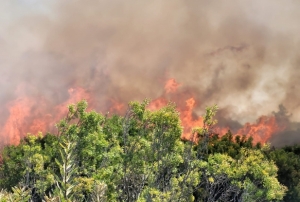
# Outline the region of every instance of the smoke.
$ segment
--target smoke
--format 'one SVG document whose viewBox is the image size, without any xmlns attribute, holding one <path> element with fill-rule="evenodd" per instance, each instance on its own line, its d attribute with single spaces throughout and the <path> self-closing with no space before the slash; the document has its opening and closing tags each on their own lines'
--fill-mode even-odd
<svg viewBox="0 0 300 202">
<path fill-rule="evenodd" d="M 279 106 L 284 106 L 287 113 L 292 113 L 285 120 L 285 130 L 281 131 L 274 142 L 278 145 L 299 142 L 297 123 L 300 119 L 299 95 L 300 63 L 300 29 L 299 24 L 300 14 L 298 10 L 300 2 L 292 0 L 283 1 L 259 0 L 231 1 L 178 0 L 166 1 L 103 0 L 71 1 L 4 0 L 0 2 L 0 12 L 4 15 L 0 19 L 0 79 L 1 90 L 0 95 L 1 113 L 0 122 L 2 130 L 1 142 L 10 143 L 13 135 L 6 123 L 10 121 L 23 137 L 34 121 L 43 116 L 53 126 L 56 116 L 53 112 L 58 106 L 67 105 L 67 101 L 76 101 L 81 98 L 87 98 L 94 109 L 104 112 L 126 108 L 123 104 L 133 100 L 154 99 L 164 94 L 164 84 L 170 78 L 175 78 L 178 83 L 179 95 L 187 99 L 192 97 L 197 101 L 195 113 L 200 116 L 207 105 L 217 104 L 221 108 L 218 117 L 220 126 L 232 127 L 236 131 L 247 122 L 254 122 L 263 115 L 278 117 L 281 112 L 273 113 Z M 17 119 L 12 116 L 12 109 L 16 109 L 17 103 L 23 103 L 27 107 L 17 107 L 22 116 Z M 178 102 L 179 98 L 174 95 L 169 98 Z M 24 120 L 29 127 L 21 129 Z M 117 103 L 120 108 L 113 108 Z"/>
<path fill-rule="evenodd" d="M 297 143 L 299 143 L 300 127 L 300 122 L 292 121 L 290 119 L 292 116 L 292 114 L 289 114 L 286 108 L 282 105 L 280 105 L 278 111 L 273 113 L 276 118 L 280 124 L 284 127 L 284 130 L 280 132 L 276 133 L 270 138 L 270 142 L 277 146 L 293 145 Z"/>
</svg>

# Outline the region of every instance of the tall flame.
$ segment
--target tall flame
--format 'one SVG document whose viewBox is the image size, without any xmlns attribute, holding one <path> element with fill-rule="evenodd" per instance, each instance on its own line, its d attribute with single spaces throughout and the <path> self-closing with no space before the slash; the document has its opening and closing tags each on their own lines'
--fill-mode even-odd
<svg viewBox="0 0 300 202">
<path fill-rule="evenodd" d="M 165 88 L 164 88 L 167 94 L 168 93 L 174 93 L 176 92 L 178 88 L 181 84 L 177 83 L 175 79 L 173 78 L 172 78 L 168 80 L 167 81 L 165 85 Z"/>
<path fill-rule="evenodd" d="M 0 129 L 2 134 L 5 134 L 6 139 L 2 140 L 2 144 L 12 144 L 16 145 L 20 142 L 21 138 L 25 136 L 27 132 L 34 134 L 40 132 L 53 131 L 54 125 L 57 121 L 64 117 L 67 112 L 66 106 L 71 103 L 75 103 L 83 99 L 87 99 L 91 105 L 93 104 L 93 100 L 88 90 L 78 87 L 68 89 L 69 98 L 62 103 L 51 107 L 50 101 L 43 98 L 38 100 L 21 94 L 18 98 L 7 105 L 9 114 L 5 124 Z M 203 118 L 196 115 L 195 110 L 198 101 L 192 96 L 188 96 L 188 99 L 182 97 L 178 90 L 181 85 L 173 78 L 166 81 L 163 94 L 150 102 L 148 109 L 155 110 L 167 105 L 171 97 L 182 104 L 177 105 L 177 109 L 180 113 L 181 122 L 184 129 L 183 133 L 181 137 L 187 140 L 196 140 L 192 133 L 193 128 L 203 126 Z M 283 130 L 285 127 L 280 127 L 276 120 L 275 116 L 261 116 L 255 124 L 247 123 L 234 134 L 236 135 L 245 135 L 248 137 L 252 137 L 255 143 L 259 142 L 264 143 L 270 139 L 272 135 Z M 109 111 L 116 113 L 120 113 L 125 110 L 125 104 L 114 99 L 110 99 L 110 104 Z M 217 127 L 214 128 L 216 133 L 223 135 L 231 128 L 227 127 Z"/>
<path fill-rule="evenodd" d="M 284 127 L 280 127 L 276 121 L 276 120 L 275 116 L 261 116 L 257 121 L 257 122 L 253 124 L 247 123 L 242 128 L 237 131 L 236 135 L 245 135 L 248 137 L 252 137 L 254 143 L 259 143 L 257 142 L 263 143 L 267 142 L 271 137 L 274 134 L 278 132 L 280 132 L 284 130 Z"/>
<path fill-rule="evenodd" d="M 124 111 L 125 107 L 124 103 L 122 103 L 114 99 L 110 99 L 112 105 L 109 110 L 111 112 L 117 113 L 120 112 Z"/>
<path fill-rule="evenodd" d="M 92 101 L 91 96 L 85 89 L 78 87 L 74 88 L 72 88 L 68 89 L 69 98 L 67 100 L 60 104 L 54 107 L 55 114 L 54 121 L 57 121 L 63 117 L 64 117 L 68 110 L 66 106 L 70 105 L 69 104 L 78 102 L 83 99 L 85 99 L 89 101 Z"/>
<path fill-rule="evenodd" d="M 180 113 L 180 117 L 184 131 L 181 138 L 189 140 L 193 138 L 192 137 L 191 132 L 192 128 L 203 125 L 203 121 L 202 117 L 198 117 L 194 118 L 193 115 L 193 110 L 196 103 L 195 99 L 192 97 L 186 100 L 185 101 L 185 106 L 177 106 L 177 109 Z M 168 99 L 166 98 L 168 94 L 176 94 L 176 93 L 178 89 L 181 85 L 174 78 L 170 78 L 172 79 L 167 80 L 164 87 L 164 94 L 160 97 L 150 102 L 148 109 L 153 110 L 159 109 L 160 108 L 164 106 L 168 103 Z"/>
<path fill-rule="evenodd" d="M 247 123 L 241 128 L 234 134 L 236 135 L 244 136 L 253 138 L 253 143 L 259 143 L 257 142 L 266 143 L 270 139 L 272 135 L 284 130 L 284 127 L 280 126 L 277 122 L 275 116 L 261 116 L 255 124 Z M 196 127 L 203 127 L 203 118 L 194 114 L 195 107 L 197 102 L 194 97 L 189 97 L 185 102 L 185 106 L 177 106 L 177 109 L 180 113 L 180 117 L 182 125 L 184 129 L 182 136 L 183 139 L 197 141 L 192 133 L 192 129 Z M 154 110 L 165 106 L 168 102 L 166 95 L 171 93 L 175 95 L 180 85 L 174 78 L 170 78 L 166 83 L 164 88 L 165 90 L 164 94 L 160 97 L 152 101 L 149 106 L 149 110 Z M 228 127 L 223 127 L 215 126 L 213 131 L 221 136 L 227 133 L 230 128 Z M 180 98 L 178 95 L 177 99 Z"/>
<path fill-rule="evenodd" d="M 191 99 L 186 100 L 186 106 L 185 110 L 182 110 L 180 114 L 181 121 L 184 128 L 184 132 L 182 136 L 183 139 L 191 140 L 194 139 L 194 138 L 191 132 L 193 128 L 198 127 L 202 127 L 203 125 L 203 118 L 199 116 L 200 117 L 193 118 L 193 112 L 195 105 L 196 102 L 194 98 L 189 98 Z"/>
<path fill-rule="evenodd" d="M 3 135 L 4 133 L 7 138 L 5 142 L 5 143 L 14 144 L 18 144 L 20 141 L 20 139 L 26 131 L 24 130 L 29 130 L 27 119 L 30 115 L 31 108 L 33 105 L 33 101 L 28 98 L 21 98 L 14 101 L 8 105 L 9 112 L 9 116 L 1 132 Z M 32 125 L 31 129 L 35 128 Z"/>
<path fill-rule="evenodd" d="M 300 38 L 299 13 L 300 1 L 253 1 L 249 0 L 230 3 L 226 1 L 184 1 L 180 0 L 170 1 L 119 1 L 99 0 L 92 3 L 54 0 L 46 4 L 42 1 L 36 1 L 32 7 L 32 1 L 22 1 L 18 4 L 5 2 L 14 1 L 0 1 L 1 14 L 0 23 L 0 83 L 1 87 L 0 98 L 0 132 L 2 131 L 0 143 L 17 142 L 27 132 L 40 130 L 45 131 L 51 130 L 54 124 L 66 111 L 66 106 L 79 91 L 93 109 L 106 113 L 108 111 L 115 113 L 124 112 L 129 101 L 156 98 L 148 108 L 155 109 L 167 104 L 169 100 L 176 103 L 181 114 L 186 114 L 182 122 L 189 120 L 196 122 L 201 118 L 196 114 L 202 114 L 205 106 L 215 104 L 221 106 L 218 115 L 220 131 L 229 126 L 233 133 L 237 133 L 244 123 L 277 110 L 279 105 L 285 106 L 288 112 L 292 112 L 291 116 L 282 115 L 282 119 L 275 115 L 275 122 L 286 125 L 286 129 L 278 134 L 277 141 L 284 142 L 286 138 L 280 134 L 288 135 L 289 142 L 300 142 L 299 130 L 300 126 L 299 83 L 300 74 L 299 67 L 300 61 L 299 46 Z M 20 83 L 25 83 L 24 93 L 14 93 Z M 195 100 L 191 110 L 189 99 Z M 247 110 L 262 106 L 260 110 Z M 187 128 L 194 124 L 185 123 Z M 255 121 L 249 125 L 256 125 Z"/>
<path fill-rule="evenodd" d="M 55 122 L 61 119 L 67 112 L 67 105 L 71 103 L 75 103 L 83 99 L 90 99 L 89 94 L 82 88 L 72 88 L 68 90 L 69 98 L 63 103 L 58 105 L 51 108 L 50 101 L 40 98 L 39 100 L 23 95 L 11 102 L 7 105 L 8 109 L 9 115 L 4 125 L 0 130 L 1 134 L 4 134 L 5 139 L 2 139 L 2 145 L 11 144 L 15 145 L 19 144 L 20 140 L 28 133 L 36 134 L 39 132 L 53 131 L 54 126 Z"/>
</svg>

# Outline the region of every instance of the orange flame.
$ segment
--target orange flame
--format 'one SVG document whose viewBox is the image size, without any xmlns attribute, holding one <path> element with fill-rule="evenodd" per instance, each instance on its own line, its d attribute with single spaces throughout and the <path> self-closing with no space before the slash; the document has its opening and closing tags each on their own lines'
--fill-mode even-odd
<svg viewBox="0 0 300 202">
<path fill-rule="evenodd" d="M 120 113 L 124 111 L 125 107 L 124 103 L 122 103 L 114 99 L 110 99 L 112 105 L 109 110 L 111 112 L 113 112 Z"/>
<path fill-rule="evenodd" d="M 85 99 L 89 101 L 92 101 L 90 94 L 84 89 L 79 87 L 75 87 L 77 88 L 72 88 L 68 89 L 69 98 L 64 102 L 63 103 L 56 106 L 55 106 L 54 110 L 56 115 L 55 116 L 54 121 L 57 121 L 64 117 L 68 111 L 67 107 L 69 104 L 76 103 L 83 99 Z"/>
<path fill-rule="evenodd" d="M 236 135 L 245 135 L 248 137 L 252 137 L 253 139 L 253 143 L 258 143 L 258 142 L 262 143 L 266 143 L 270 138 L 272 135 L 285 129 L 283 128 L 285 127 L 279 127 L 274 116 L 261 116 L 257 121 L 255 124 L 246 123 L 243 128 L 239 129 Z"/>
<path fill-rule="evenodd" d="M 49 106 L 45 105 L 50 103 L 41 98 L 38 100 L 25 96 L 21 96 L 17 99 L 11 102 L 7 105 L 9 113 L 9 115 L 4 125 L 1 129 L 1 135 L 3 133 L 1 145 L 11 144 L 15 145 L 19 144 L 21 139 L 28 133 L 36 134 L 39 132 L 45 133 L 48 130 L 53 130 L 53 127 L 56 121 L 60 120 L 66 114 L 68 109 L 65 107 L 70 103 L 75 103 L 83 99 L 90 99 L 89 95 L 84 89 L 80 88 L 76 88 L 72 89 L 69 89 L 69 99 L 63 103 L 59 105 L 54 107 L 51 114 Z"/>
<path fill-rule="evenodd" d="M 23 99 L 19 99 L 9 104 L 8 109 L 9 107 L 9 112 L 10 114 L 1 132 L 3 135 L 4 133 L 6 137 L 5 144 L 13 144 L 15 145 L 19 143 L 22 136 L 24 136 L 25 131 L 20 128 L 20 126 L 24 126 L 26 122 L 26 116 L 27 118 L 30 114 L 30 109 L 32 105 L 32 100 L 28 99 L 29 98 L 25 98 Z M 28 129 L 29 128 L 25 126 L 25 128 L 27 128 Z"/>
<path fill-rule="evenodd" d="M 277 124 L 275 116 L 262 116 L 256 121 L 258 122 L 253 124 L 247 123 L 241 128 L 237 131 L 235 135 L 246 135 L 246 137 L 253 137 L 253 144 L 260 142 L 265 143 L 269 140 L 272 135 L 276 133 L 284 130 L 284 127 L 281 127 Z M 203 127 L 203 118 L 193 113 L 196 103 L 196 99 L 192 97 L 184 101 L 186 102 L 184 107 L 177 106 L 177 109 L 180 113 L 180 117 L 184 131 L 181 137 L 187 140 L 197 141 L 197 138 L 192 133 L 192 129 L 196 127 Z M 174 95 L 177 91 L 180 84 L 177 83 L 175 79 L 172 78 L 167 81 L 164 88 L 166 94 L 173 93 Z M 168 103 L 167 99 L 163 97 L 163 96 L 154 100 L 150 104 L 148 109 L 152 110 L 158 109 L 164 106 Z M 215 126 L 213 129 L 214 133 L 219 134 L 220 137 L 224 135 L 231 129 L 228 127 L 221 127 Z M 175 98 L 181 98 L 179 96 Z"/>
<path fill-rule="evenodd" d="M 149 104 L 148 109 L 151 110 L 156 110 L 165 106 L 168 104 L 168 100 L 165 98 L 164 97 L 165 94 L 174 93 L 175 93 L 180 85 L 181 84 L 177 83 L 175 79 L 171 78 L 172 79 L 167 80 L 164 87 L 164 94 L 160 97 L 151 101 Z"/>
<path fill-rule="evenodd" d="M 88 100 L 90 105 L 92 105 L 92 98 L 88 91 L 79 87 L 68 89 L 69 98 L 60 105 L 49 107 L 51 102 L 42 98 L 38 100 L 27 96 L 21 93 L 24 89 L 22 85 L 18 90 L 19 97 L 7 105 L 9 115 L 4 125 L 0 129 L 1 134 L 5 136 L 2 140 L 2 145 L 9 144 L 18 144 L 21 138 L 25 136 L 27 132 L 34 134 L 41 132 L 52 131 L 56 122 L 66 115 L 67 111 L 66 106 L 71 103 L 75 103 L 83 99 Z M 197 141 L 192 132 L 193 127 L 203 127 L 203 117 L 197 116 L 194 111 L 197 101 L 192 95 L 182 94 L 182 92 L 177 92 L 181 85 L 175 79 L 171 78 L 165 84 L 163 94 L 149 103 L 148 109 L 155 110 L 167 105 L 169 97 L 175 98 L 181 104 L 177 106 L 177 109 L 180 113 L 181 122 L 184 129 L 182 136 L 183 139 Z M 274 116 L 261 116 L 255 124 L 246 123 L 244 127 L 238 130 L 235 135 L 245 135 L 248 137 L 253 137 L 255 143 L 259 142 L 264 143 L 269 140 L 273 134 L 284 130 L 284 128 L 278 125 Z M 114 99 L 110 99 L 111 103 L 109 110 L 118 113 L 124 112 L 125 105 L 120 101 Z M 222 136 L 230 129 L 227 127 L 215 127 L 214 131 Z"/>
<path fill-rule="evenodd" d="M 183 139 L 196 141 L 196 140 L 192 133 L 191 133 L 193 128 L 196 127 L 202 127 L 203 125 L 203 118 L 201 117 L 193 117 L 193 110 L 196 102 L 194 98 L 189 98 L 191 99 L 186 100 L 186 108 L 182 110 L 180 109 L 179 108 L 181 121 L 182 123 L 183 128 L 184 126 L 184 131 L 182 135 L 182 137 Z"/>
<path fill-rule="evenodd" d="M 35 134 L 39 132 L 45 132 L 47 128 L 47 124 L 49 123 L 51 117 L 48 116 L 42 108 L 35 108 L 36 102 L 34 99 L 27 97 L 19 98 L 8 104 L 9 116 L 5 124 L 1 129 L 1 134 L 5 134 L 5 140 L 3 140 L 3 144 L 10 144 L 17 145 L 20 141 L 21 138 L 25 136 L 27 132 L 33 133 Z M 43 99 L 39 99 L 41 107 L 44 101 Z"/>
<path fill-rule="evenodd" d="M 177 109 L 180 113 L 180 117 L 183 128 L 184 126 L 184 131 L 181 137 L 184 139 L 191 140 L 193 139 L 193 135 L 191 134 L 191 130 L 195 127 L 199 127 L 203 126 L 203 121 L 202 117 L 193 116 L 193 110 L 196 103 L 195 99 L 193 97 L 188 99 L 185 102 L 185 106 L 181 107 L 177 105 Z M 164 106 L 168 103 L 167 99 L 163 97 L 166 94 L 172 93 L 174 94 L 177 92 L 178 88 L 181 84 L 180 84 L 173 78 L 172 78 L 168 80 L 167 81 L 164 87 L 165 91 L 165 94 L 149 103 L 148 109 L 153 110 L 159 109 L 160 108 Z"/>
<path fill-rule="evenodd" d="M 156 110 L 163 107 L 164 105 L 165 107 L 168 103 L 168 101 L 164 98 L 158 98 L 154 100 L 149 103 L 148 108 L 150 110 Z"/>
<path fill-rule="evenodd" d="M 230 129 L 229 127 L 222 127 L 214 126 L 213 128 L 213 132 L 214 134 L 218 134 L 219 136 L 220 137 L 221 137 L 227 133 Z"/>
<path fill-rule="evenodd" d="M 181 84 L 177 83 L 175 79 L 172 78 L 168 80 L 167 81 L 164 88 L 167 94 L 168 93 L 174 93 L 176 92 L 178 88 Z"/>
</svg>

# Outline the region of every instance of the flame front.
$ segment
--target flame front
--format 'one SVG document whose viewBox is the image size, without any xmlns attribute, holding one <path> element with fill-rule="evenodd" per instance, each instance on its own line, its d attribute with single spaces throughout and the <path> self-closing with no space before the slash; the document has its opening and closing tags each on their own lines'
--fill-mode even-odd
<svg viewBox="0 0 300 202">
<path fill-rule="evenodd" d="M 186 106 L 185 110 L 178 109 L 180 110 L 180 116 L 182 124 L 184 128 L 184 132 L 182 136 L 183 139 L 192 140 L 196 140 L 191 131 L 195 127 L 202 127 L 203 125 L 203 118 L 199 116 L 200 117 L 193 118 L 193 112 L 195 105 L 196 102 L 194 98 L 189 98 L 191 99 L 186 100 Z"/>
<path fill-rule="evenodd" d="M 217 115 L 219 121 L 218 130 L 223 133 L 228 129 L 237 134 L 256 133 L 263 130 L 242 130 L 244 123 L 264 115 L 269 115 L 283 105 L 292 116 L 275 117 L 275 123 L 280 126 L 286 124 L 284 131 L 263 129 L 271 134 L 278 133 L 277 142 L 284 142 L 299 143 L 300 113 L 300 85 L 299 81 L 300 75 L 299 67 L 300 61 L 299 46 L 300 38 L 299 13 L 300 1 L 241 1 L 237 4 L 226 1 L 158 1 L 114 1 L 102 0 L 91 3 L 53 0 L 46 4 L 42 1 L 35 1 L 34 7 L 31 1 L 24 1 L 18 4 L 0 1 L 1 14 L 0 45 L 0 83 L 1 87 L 0 98 L 0 118 L 1 144 L 17 143 L 26 132 L 45 131 L 53 131 L 53 125 L 65 114 L 67 105 L 80 97 L 87 99 L 89 106 L 97 111 L 122 114 L 126 110 L 128 102 L 137 100 L 154 99 L 148 109 L 158 109 L 170 101 L 175 102 L 181 114 L 182 123 L 185 128 L 183 137 L 190 138 L 188 134 L 191 127 L 200 124 L 201 117 L 196 114 L 203 114 L 206 107 L 217 103 L 220 109 Z M 20 84 L 25 84 L 21 92 L 14 92 Z M 256 140 L 264 142 L 270 135 Z M 251 121 L 250 127 L 257 127 L 255 121 Z M 259 107 L 261 110 L 248 110 Z"/>
<path fill-rule="evenodd" d="M 236 135 L 245 135 L 248 137 L 252 137 L 253 139 L 253 143 L 265 143 L 270 139 L 272 135 L 278 132 L 280 132 L 284 130 L 284 127 L 280 127 L 276 120 L 275 116 L 261 116 L 257 121 L 255 124 L 246 123 L 243 128 L 239 129 Z"/>
<path fill-rule="evenodd" d="M 51 107 L 51 101 L 41 98 L 39 100 L 26 96 L 22 95 L 8 104 L 9 115 L 5 123 L 1 129 L 1 133 L 7 138 L 2 141 L 2 145 L 7 144 L 18 144 L 23 136 L 24 137 L 28 131 L 28 133 L 36 134 L 39 132 L 53 131 L 55 123 L 66 115 L 67 111 L 67 105 L 71 103 L 75 103 L 83 99 L 88 100 L 92 108 L 93 106 L 93 101 L 92 97 L 87 90 L 77 87 L 68 89 L 69 98 L 62 103 Z M 193 128 L 203 126 L 203 118 L 197 115 L 195 111 L 198 102 L 195 98 L 188 95 L 187 100 L 177 91 L 181 85 L 173 78 L 166 81 L 163 94 L 159 97 L 151 101 L 148 107 L 149 110 L 156 110 L 168 104 L 169 100 L 175 99 L 179 104 L 176 109 L 180 112 L 180 117 L 183 129 L 182 139 L 197 141 L 196 137 L 192 133 Z M 255 143 L 259 142 L 264 143 L 270 139 L 272 135 L 285 129 L 284 127 L 280 127 L 276 120 L 275 116 L 261 116 L 255 124 L 246 123 L 242 128 L 238 129 L 235 135 L 245 135 L 248 137 L 252 137 Z M 115 99 L 109 99 L 110 103 L 109 111 L 116 113 L 122 113 L 125 109 L 125 104 Z M 215 132 L 222 136 L 231 128 L 227 127 L 222 127 L 216 126 L 214 129 Z"/>
<path fill-rule="evenodd" d="M 255 124 L 247 123 L 241 128 L 236 131 L 234 135 L 244 136 L 253 138 L 253 143 L 265 143 L 269 141 L 272 135 L 273 135 L 284 130 L 284 127 L 280 126 L 277 122 L 275 116 L 261 116 Z M 183 139 L 197 141 L 197 138 L 192 133 L 192 129 L 196 127 L 203 127 L 203 118 L 200 116 L 196 116 L 195 109 L 197 101 L 193 96 L 185 100 L 185 106 L 177 106 L 177 109 L 180 113 L 180 117 L 182 125 L 184 129 L 182 136 Z M 176 95 L 179 86 L 181 85 L 173 78 L 166 81 L 165 88 L 164 86 L 165 91 L 162 96 L 152 101 L 149 106 L 149 109 L 152 110 L 158 109 L 164 106 L 168 103 L 167 96 L 168 94 Z M 213 128 L 215 133 L 221 136 L 226 134 L 230 129 L 228 126 L 224 127 L 219 127 L 218 125 Z M 180 95 L 178 95 L 175 99 L 181 99 Z"/>
<path fill-rule="evenodd" d="M 11 144 L 16 145 L 20 143 L 20 141 L 27 133 L 36 134 L 40 132 L 44 133 L 48 131 L 52 131 L 53 133 L 55 123 L 66 115 L 67 111 L 67 105 L 71 103 L 75 103 L 85 98 L 91 100 L 89 95 L 84 89 L 80 88 L 72 88 L 68 90 L 69 98 L 64 102 L 56 106 L 51 107 L 50 102 L 51 101 L 40 98 L 39 100 L 24 95 L 11 102 L 7 106 L 9 115 L 6 121 L 1 130 L 2 137 L 6 137 L 2 140 L 1 145 Z"/>
<path fill-rule="evenodd" d="M 13 102 L 8 106 L 9 112 L 9 116 L 2 130 L 1 131 L 2 134 L 5 134 L 6 139 L 5 143 L 14 144 L 16 144 L 15 145 L 19 143 L 22 136 L 24 136 L 25 130 L 29 130 L 29 128 L 28 123 L 26 118 L 30 116 L 30 109 L 32 105 L 32 100 L 31 100 L 27 98 L 22 98 L 24 99 L 18 99 Z M 42 128 L 37 129 L 42 131 Z M 35 127 L 31 127 L 32 130 Z"/>
<path fill-rule="evenodd" d="M 174 93 L 176 92 L 178 88 L 181 84 L 177 83 L 175 79 L 172 78 L 168 80 L 167 81 L 165 85 L 165 88 L 164 88 L 167 94 L 168 93 Z"/>
</svg>

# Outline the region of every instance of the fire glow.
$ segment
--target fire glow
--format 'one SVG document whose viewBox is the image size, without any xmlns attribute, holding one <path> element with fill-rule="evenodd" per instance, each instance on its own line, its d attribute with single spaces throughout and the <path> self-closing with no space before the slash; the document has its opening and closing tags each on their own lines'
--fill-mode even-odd
<svg viewBox="0 0 300 202">
<path fill-rule="evenodd" d="M 49 100 L 41 99 L 38 102 L 34 99 L 27 96 L 21 96 L 7 105 L 9 115 L 5 123 L 1 129 L 1 133 L 7 139 L 1 144 L 10 144 L 17 145 L 27 132 L 33 134 L 40 132 L 44 133 L 48 131 L 53 132 L 55 123 L 66 115 L 67 111 L 67 105 L 85 99 L 92 105 L 92 95 L 85 89 L 77 87 L 68 89 L 69 98 L 62 103 L 51 108 L 47 107 L 48 103 L 51 107 Z M 178 90 L 182 85 L 172 78 L 166 81 L 163 94 L 159 97 L 151 101 L 148 107 L 149 110 L 155 110 L 167 105 L 170 100 L 174 99 L 176 104 L 181 103 L 177 105 L 177 109 L 180 113 L 181 122 L 184 129 L 183 131 L 182 138 L 188 140 L 194 140 L 193 134 L 191 132 L 193 128 L 203 126 L 203 118 L 196 115 L 195 110 L 198 101 L 193 97 L 189 97 L 183 101 L 179 91 Z M 247 123 L 235 132 L 236 135 L 245 135 L 248 137 L 252 136 L 254 144 L 259 142 L 264 143 L 268 141 L 272 135 L 283 130 L 283 127 L 279 127 L 274 116 L 261 116 L 255 124 Z M 122 113 L 126 109 L 125 104 L 114 99 L 110 99 L 110 106 L 109 111 L 116 113 Z M 222 136 L 230 129 L 229 127 L 215 127 L 215 132 Z"/>
<path fill-rule="evenodd" d="M 241 128 L 237 130 L 234 134 L 242 136 L 251 137 L 253 138 L 253 143 L 266 143 L 271 137 L 275 133 L 283 131 L 285 127 L 280 127 L 276 120 L 275 116 L 262 116 L 258 118 L 256 123 L 250 124 L 252 123 L 247 123 Z M 194 112 L 197 102 L 194 97 L 189 97 L 185 102 L 185 106 L 177 106 L 177 108 L 180 113 L 180 117 L 184 131 L 182 135 L 182 139 L 193 140 L 196 139 L 191 132 L 194 127 L 203 127 L 203 118 L 200 116 L 194 116 Z M 175 79 L 169 79 L 165 85 L 165 92 L 162 97 L 156 99 L 151 102 L 149 108 L 152 110 L 160 108 L 168 103 L 168 102 L 165 96 L 169 94 L 176 94 L 178 88 L 182 84 L 177 83 Z M 227 133 L 230 128 L 228 127 L 220 127 L 216 126 L 213 131 L 221 136 Z"/>
<path fill-rule="evenodd" d="M 50 100 L 46 100 L 41 98 L 38 100 L 32 98 L 28 96 L 22 95 L 15 100 L 9 103 L 7 106 L 9 114 L 7 119 L 4 125 L 0 128 L 1 134 L 2 139 L 1 145 L 11 144 L 15 145 L 19 144 L 20 140 L 28 133 L 34 134 L 38 134 L 40 132 L 44 133 L 48 131 L 50 132 L 54 132 L 54 124 L 67 114 L 67 104 L 75 103 L 83 99 L 91 100 L 90 96 L 84 89 L 80 88 L 70 88 L 68 91 L 69 97 L 66 101 L 58 105 L 51 107 Z"/>
</svg>

